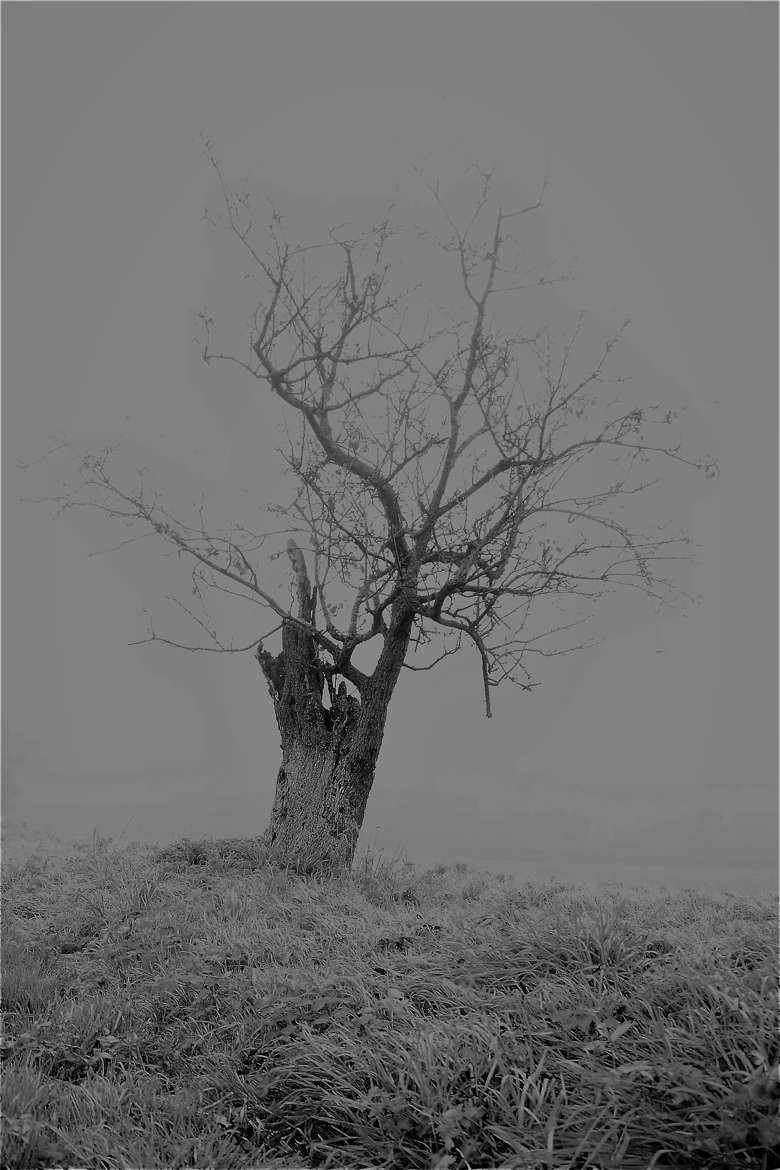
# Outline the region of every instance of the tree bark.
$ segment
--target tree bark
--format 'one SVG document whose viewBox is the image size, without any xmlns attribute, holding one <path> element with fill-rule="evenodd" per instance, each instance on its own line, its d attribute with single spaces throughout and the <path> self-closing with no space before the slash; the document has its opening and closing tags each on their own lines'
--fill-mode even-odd
<svg viewBox="0 0 780 1170">
<path fill-rule="evenodd" d="M 257 658 L 270 689 L 281 736 L 282 762 L 278 775 L 270 823 L 264 839 L 272 862 L 305 873 L 351 867 L 374 777 L 390 700 L 407 650 L 412 622 L 412 614 L 394 613 L 377 666 L 359 698 L 347 694 L 343 683 L 330 708 L 323 703 L 325 674 L 312 636 L 292 619 L 283 623 L 281 652 L 277 657 L 258 647 Z"/>
</svg>

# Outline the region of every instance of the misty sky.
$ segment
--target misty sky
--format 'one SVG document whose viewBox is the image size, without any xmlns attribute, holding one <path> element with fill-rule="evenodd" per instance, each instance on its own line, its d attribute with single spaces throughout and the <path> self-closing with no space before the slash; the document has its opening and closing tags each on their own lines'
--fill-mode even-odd
<svg viewBox="0 0 780 1170">
<path fill-rule="evenodd" d="M 670 477 L 654 518 L 683 520 L 702 552 L 685 583 L 704 598 L 699 607 L 663 618 L 621 601 L 599 618 L 606 641 L 597 651 L 544 663 L 542 686 L 530 695 L 511 687 L 494 694 L 494 719 L 483 719 L 478 664 L 467 654 L 435 675 L 406 673 L 394 699 L 362 840 L 425 861 L 467 860 L 512 871 L 729 885 L 774 884 L 777 860 L 776 511 L 777 371 L 777 7 L 772 4 L 4 4 L 4 279 L 3 816 L 72 837 L 92 830 L 142 839 L 254 835 L 267 825 L 280 753 L 271 700 L 254 658 L 197 655 L 153 645 L 127 647 L 145 634 L 145 609 L 164 627 L 173 568 L 150 538 L 110 552 L 127 534 L 28 501 L 56 485 L 46 462 L 18 470 L 44 454 L 51 436 L 65 435 L 75 446 L 121 440 L 132 466 L 148 466 L 172 502 L 184 506 L 204 492 L 227 514 L 282 497 L 274 449 L 275 408 L 249 378 L 199 363 L 194 316 L 204 305 L 227 314 L 238 331 L 248 313 L 241 260 L 200 219 L 215 190 L 199 135 L 212 139 L 230 178 L 247 176 L 283 210 L 303 210 L 327 224 L 374 211 L 395 196 L 408 214 L 420 197 L 409 165 L 423 162 L 450 189 L 471 159 L 497 166 L 523 192 L 549 174 L 542 235 L 531 246 L 576 267 L 577 279 L 559 289 L 562 306 L 589 309 L 603 334 L 628 315 L 633 322 L 620 360 L 635 393 L 687 408 L 690 443 L 720 457 L 720 478 Z"/>
</svg>

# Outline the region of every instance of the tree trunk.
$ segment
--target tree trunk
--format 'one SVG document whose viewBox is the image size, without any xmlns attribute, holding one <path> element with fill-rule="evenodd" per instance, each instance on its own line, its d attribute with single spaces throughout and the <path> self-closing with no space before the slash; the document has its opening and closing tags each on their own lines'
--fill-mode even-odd
<svg viewBox="0 0 780 1170">
<path fill-rule="evenodd" d="M 408 646 L 411 621 L 411 615 L 393 624 L 375 672 L 360 699 L 347 694 L 343 683 L 330 708 L 323 705 L 324 675 L 312 636 L 290 619 L 283 624 L 281 653 L 276 657 L 259 647 L 257 657 L 271 691 L 281 738 L 282 757 L 270 823 L 265 838 L 273 862 L 305 873 L 351 866 L 373 781 L 391 696 Z"/>
</svg>

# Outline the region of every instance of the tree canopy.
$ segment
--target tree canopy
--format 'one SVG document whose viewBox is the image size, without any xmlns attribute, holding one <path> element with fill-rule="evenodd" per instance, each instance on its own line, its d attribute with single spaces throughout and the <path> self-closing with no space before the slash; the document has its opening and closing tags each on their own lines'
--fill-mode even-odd
<svg viewBox="0 0 780 1170">
<path fill-rule="evenodd" d="M 520 227 L 542 206 L 543 193 L 516 208 L 501 205 L 493 174 L 475 169 L 467 213 L 456 215 L 434 181 L 427 188 L 437 224 L 408 223 L 394 207 L 368 227 L 336 226 L 312 244 L 291 241 L 282 215 L 273 208 L 259 231 L 251 197 L 229 188 L 213 153 L 209 153 L 220 190 L 220 211 L 206 217 L 236 240 L 259 289 L 243 354 L 222 351 L 217 322 L 205 311 L 200 315 L 202 358 L 211 367 L 231 362 L 286 408 L 281 452 L 295 485 L 288 501 L 268 507 L 276 522 L 261 534 L 236 523 L 227 532 L 210 529 L 202 506 L 195 521 L 174 517 L 141 472 L 129 486 L 113 475 L 110 447 L 85 455 L 76 487 L 58 501 L 66 508 L 84 504 L 153 531 L 191 562 L 196 609 L 179 601 L 206 639 L 187 647 L 235 652 L 249 647 L 224 640 L 208 613 L 208 595 L 216 590 L 260 603 L 281 623 L 289 620 L 310 633 L 330 672 L 363 688 L 368 678 L 353 660 L 358 648 L 375 641 L 385 652 L 399 605 L 411 622 L 410 652 L 402 666 L 424 671 L 468 645 L 479 657 L 486 714 L 491 715 L 491 689 L 506 681 L 531 688 L 533 656 L 561 653 L 587 644 L 581 628 L 589 609 L 612 589 L 637 589 L 661 604 L 680 595 L 671 564 L 685 554 L 687 536 L 661 529 L 635 531 L 624 515 L 624 503 L 656 483 L 669 459 L 714 474 L 715 460 L 690 458 L 673 439 L 676 413 L 660 405 L 626 405 L 616 392 L 609 365 L 625 324 L 594 351 L 584 312 L 562 337 L 545 322 L 529 328 L 523 298 L 561 278 L 546 272 L 527 275 Z M 258 554 L 279 555 L 291 537 L 308 564 L 313 592 L 308 614 L 271 588 Z M 410 251 L 425 251 L 432 286 L 448 292 L 438 304 L 421 285 L 403 281 Z M 149 640 L 168 640 L 150 625 Z"/>
</svg>

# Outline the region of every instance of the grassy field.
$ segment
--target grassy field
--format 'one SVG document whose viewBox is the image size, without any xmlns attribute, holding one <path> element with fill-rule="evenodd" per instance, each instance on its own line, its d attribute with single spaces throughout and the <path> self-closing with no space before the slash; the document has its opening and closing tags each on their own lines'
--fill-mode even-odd
<svg viewBox="0 0 780 1170">
<path fill-rule="evenodd" d="M 351 876 L 307 880 L 272 869 L 255 841 L 183 842 L 159 849 L 96 840 L 63 856 L 4 861 L 2 940 L 2 1167 L 388 1167 L 450 1170 L 496 1166 L 548 1170 L 780 1168 L 776 899 L 638 892 L 611 885 L 591 892 L 556 883 L 520 885 L 458 866 L 420 872 L 401 860 L 363 857 Z"/>
</svg>

